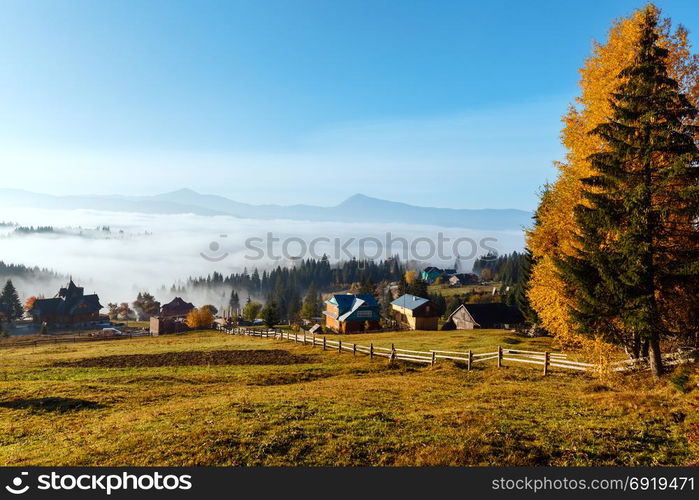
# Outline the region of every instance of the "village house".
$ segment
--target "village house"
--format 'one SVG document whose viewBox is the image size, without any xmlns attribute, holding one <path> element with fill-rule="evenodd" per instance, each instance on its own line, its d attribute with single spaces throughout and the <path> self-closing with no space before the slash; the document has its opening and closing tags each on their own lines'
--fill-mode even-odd
<svg viewBox="0 0 699 500">
<path fill-rule="evenodd" d="M 178 333 L 190 330 L 186 322 L 181 319 L 169 318 L 164 318 L 157 316 L 152 316 L 149 321 L 149 330 L 152 336 L 156 336 L 162 334 Z"/>
<path fill-rule="evenodd" d="M 195 309 L 194 305 L 185 301 L 180 297 L 175 297 L 172 301 L 161 306 L 159 315 L 150 317 L 150 334 L 155 335 L 173 333 L 177 333 L 190 330 L 185 320 L 190 312 Z"/>
<path fill-rule="evenodd" d="M 436 279 L 441 278 L 444 273 L 443 269 L 436 268 L 438 267 L 429 266 L 422 271 L 421 275 L 421 279 L 426 282 L 432 284 Z"/>
<path fill-rule="evenodd" d="M 477 284 L 480 280 L 477 274 L 470 273 L 458 273 L 450 276 L 447 281 L 450 287 L 458 287 L 471 284 Z"/>
<path fill-rule="evenodd" d="M 455 329 L 462 330 L 478 328 L 489 329 L 512 329 L 524 322 L 524 318 L 516 306 L 511 306 L 501 303 L 486 303 L 484 304 L 462 304 L 452 313 L 442 327 L 442 330 L 451 330 Z"/>
<path fill-rule="evenodd" d="M 449 286 L 454 287 L 459 287 L 463 285 L 463 284 L 459 278 L 455 275 L 454 275 L 449 278 L 448 282 Z"/>
<path fill-rule="evenodd" d="M 37 299 L 29 313 L 35 323 L 45 323 L 50 326 L 73 326 L 94 324 L 100 320 L 99 312 L 102 308 L 97 294 L 84 295 L 84 287 L 77 287 L 71 278 L 67 286 L 60 289 L 56 297 L 48 299 Z"/>
<path fill-rule="evenodd" d="M 159 317 L 174 319 L 178 318 L 185 319 L 187 316 L 195 307 L 192 303 L 188 303 L 179 297 L 175 297 L 172 301 L 161 306 Z"/>
<path fill-rule="evenodd" d="M 444 282 L 448 282 L 453 276 L 457 275 L 457 269 L 443 269 L 432 266 L 430 266 L 421 271 L 421 279 L 429 284 L 433 284 L 437 279 L 441 279 Z"/>
<path fill-rule="evenodd" d="M 326 317 L 326 326 L 332 330 L 341 333 L 352 333 L 370 330 L 376 330 L 380 329 L 380 307 L 373 295 L 367 294 L 335 294 L 325 302 L 325 310 L 323 313 Z"/>
<path fill-rule="evenodd" d="M 415 330 L 438 330 L 438 325 L 439 315 L 436 306 L 428 299 L 409 294 L 405 294 L 392 302 L 391 305 L 394 315 L 395 320 L 404 328 Z"/>
</svg>

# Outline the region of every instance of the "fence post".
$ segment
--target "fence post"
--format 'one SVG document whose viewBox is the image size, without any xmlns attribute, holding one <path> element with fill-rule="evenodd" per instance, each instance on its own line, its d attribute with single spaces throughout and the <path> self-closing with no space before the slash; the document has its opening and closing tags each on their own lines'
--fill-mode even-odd
<svg viewBox="0 0 699 500">
<path fill-rule="evenodd" d="M 543 354 L 545 354 L 544 359 L 545 357 L 544 362 L 543 374 L 546 375 L 547 375 L 548 371 L 549 360 L 550 356 L 548 351 L 547 351 Z"/>
<path fill-rule="evenodd" d="M 391 345 L 391 352 L 389 360 L 389 363 L 391 363 L 395 361 L 396 355 L 395 347 L 393 343 Z"/>
<path fill-rule="evenodd" d="M 342 342 L 340 339 L 338 342 L 338 353 L 341 353 L 342 349 Z"/>
<path fill-rule="evenodd" d="M 500 367 L 502 366 L 502 359 L 503 355 L 502 348 L 501 346 L 498 346 L 498 353 L 497 366 Z"/>
<path fill-rule="evenodd" d="M 436 354 L 433 350 L 432 355 L 431 365 L 434 366 L 436 363 Z"/>
<path fill-rule="evenodd" d="M 472 366 L 473 356 L 472 350 L 469 350 L 468 353 L 467 370 L 469 370 L 470 371 Z"/>
<path fill-rule="evenodd" d="M 305 347 L 306 343 L 306 333 L 304 330 L 303 337 L 303 344 Z"/>
<path fill-rule="evenodd" d="M 370 343 L 370 359 L 373 359 L 374 355 L 373 343 Z"/>
<path fill-rule="evenodd" d="M 315 339 L 316 336 L 314 332 L 312 335 L 312 348 L 314 348 L 316 344 Z"/>
<path fill-rule="evenodd" d="M 353 355 L 357 356 L 356 355 L 356 343 L 353 343 Z"/>
<path fill-rule="evenodd" d="M 326 338 L 324 335 L 323 340 L 323 349 L 325 352 L 326 348 Z"/>
</svg>

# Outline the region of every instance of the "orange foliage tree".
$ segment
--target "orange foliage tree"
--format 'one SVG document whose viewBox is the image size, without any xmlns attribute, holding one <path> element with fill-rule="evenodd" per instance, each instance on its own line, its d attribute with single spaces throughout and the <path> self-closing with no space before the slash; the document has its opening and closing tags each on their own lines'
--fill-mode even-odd
<svg viewBox="0 0 699 500">
<path fill-rule="evenodd" d="M 212 312 L 209 308 L 203 307 L 198 309 L 194 309 L 188 314 L 187 319 L 187 324 L 190 328 L 195 329 L 200 329 L 211 328 L 214 322 L 214 316 Z"/>
<path fill-rule="evenodd" d="M 25 311 L 29 311 L 33 308 L 35 304 L 38 299 L 39 298 L 35 296 L 31 296 L 25 300 L 24 307 Z"/>
</svg>

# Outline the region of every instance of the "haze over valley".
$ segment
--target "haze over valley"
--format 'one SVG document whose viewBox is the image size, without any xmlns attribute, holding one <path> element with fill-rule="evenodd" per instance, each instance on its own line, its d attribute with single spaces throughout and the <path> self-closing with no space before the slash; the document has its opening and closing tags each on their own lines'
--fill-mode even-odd
<svg viewBox="0 0 699 500">
<path fill-rule="evenodd" d="M 215 271 L 227 274 L 257 267 L 260 271 L 281 265 L 293 265 L 292 260 L 305 250 L 303 258 L 321 257 L 325 252 L 332 261 L 347 260 L 353 256 L 382 259 L 397 254 L 405 260 L 422 261 L 453 267 L 455 260 L 452 243 L 456 238 L 468 238 L 457 249 L 464 258 L 459 264 L 469 271 L 474 258 L 487 252 L 490 247 L 504 253 L 523 248 L 523 233 L 517 226 L 527 220 L 530 214 L 518 211 L 483 211 L 485 217 L 472 219 L 475 226 L 485 224 L 491 212 L 496 213 L 495 229 L 455 227 L 446 227 L 419 222 L 429 219 L 431 211 L 443 210 L 394 204 L 405 210 L 388 211 L 385 216 L 399 222 L 377 222 L 371 215 L 371 207 L 362 207 L 358 196 L 348 201 L 356 207 L 327 212 L 345 214 L 347 220 L 301 220 L 302 208 L 289 214 L 300 219 L 283 218 L 283 207 L 265 208 L 252 214 L 263 219 L 221 214 L 223 207 L 211 208 L 218 197 L 205 197 L 187 190 L 180 193 L 180 200 L 190 193 L 189 204 L 157 204 L 155 200 L 172 198 L 167 196 L 138 200 L 119 197 L 69 198 L 29 195 L 22 199 L 3 196 L 0 235 L 4 262 L 49 268 L 61 277 L 35 281 L 17 280 L 20 296 L 38 295 L 53 296 L 64 276 L 72 276 L 90 291 L 98 293 L 103 303 L 130 300 L 140 291 L 155 293 L 161 300 L 171 298 L 170 285 L 184 282 L 189 276 L 205 276 Z M 443 252 L 431 254 L 426 239 L 434 242 L 444 238 Z M 379 247 L 374 240 L 360 249 L 360 238 L 374 238 L 385 245 Z M 211 206 L 193 205 L 193 198 L 211 201 Z M 268 234 L 279 240 L 272 243 L 273 252 L 269 254 L 267 246 Z M 400 243 L 400 238 L 416 244 L 412 251 Z M 385 247 L 387 234 L 395 242 L 390 251 Z M 391 203 L 370 199 L 368 205 Z M 246 248 L 248 238 L 257 239 Z M 38 227 L 52 229 L 38 231 Z"/>
</svg>

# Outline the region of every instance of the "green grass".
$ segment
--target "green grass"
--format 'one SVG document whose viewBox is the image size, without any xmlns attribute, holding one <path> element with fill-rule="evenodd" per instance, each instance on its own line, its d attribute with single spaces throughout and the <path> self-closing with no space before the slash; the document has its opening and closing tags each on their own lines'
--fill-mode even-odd
<svg viewBox="0 0 699 500">
<path fill-rule="evenodd" d="M 481 365 L 471 373 L 449 362 L 426 367 L 388 363 L 287 342 L 195 331 L 186 335 L 149 337 L 121 341 L 3 349 L 0 370 L 0 465 L 573 465 L 676 465 L 696 463 L 699 455 L 699 419 L 697 410 L 697 367 L 689 369 L 689 392 L 678 391 L 666 379 L 654 386 L 647 378 L 635 375 L 603 382 L 584 374 L 555 371 L 545 378 L 537 367 Z M 296 365 L 208 365 L 113 368 L 85 368 L 58 364 L 103 356 L 253 349 L 281 349 L 306 360 Z M 475 331 L 471 332 L 409 332 L 346 336 L 358 342 L 395 343 L 400 347 L 489 348 L 513 337 L 510 332 Z M 549 339 L 523 339 L 519 347 L 546 348 Z"/>
</svg>

